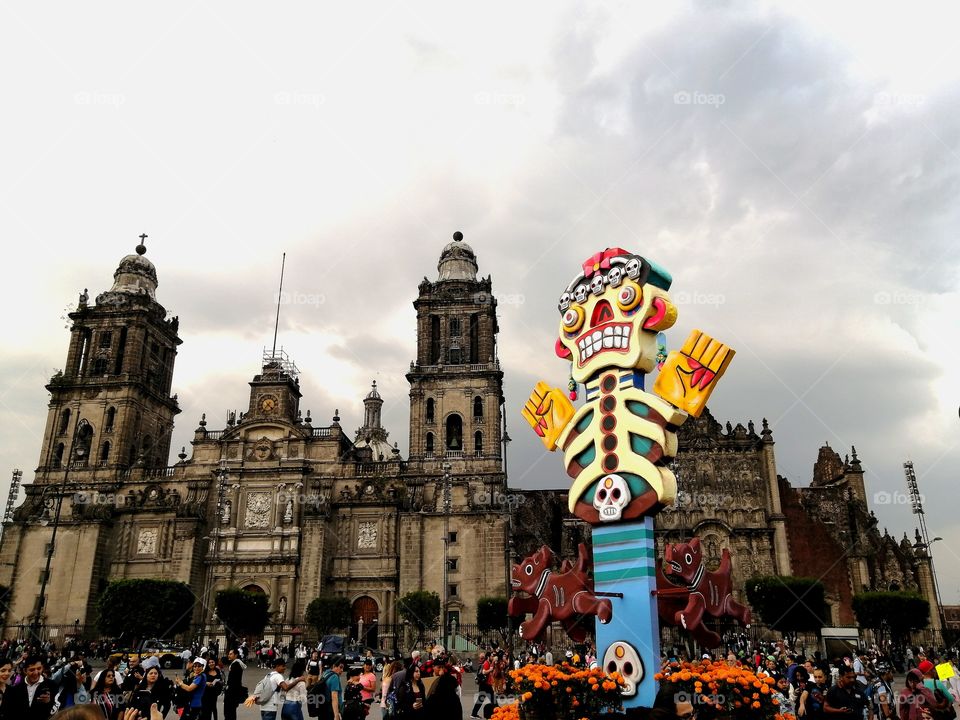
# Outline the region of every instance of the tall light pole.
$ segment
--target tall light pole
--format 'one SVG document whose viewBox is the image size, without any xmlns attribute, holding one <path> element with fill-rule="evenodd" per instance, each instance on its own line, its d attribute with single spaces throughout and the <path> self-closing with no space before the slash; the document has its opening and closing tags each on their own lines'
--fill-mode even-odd
<svg viewBox="0 0 960 720">
<path fill-rule="evenodd" d="M 917 516 L 924 548 L 930 557 L 930 565 L 941 632 L 941 641 L 946 628 L 946 624 L 940 594 L 934 559 L 930 548 L 933 543 L 943 539 L 939 537 L 930 540 L 923 505 L 923 498 L 919 491 L 916 475 L 912 461 L 908 461 L 903 464 L 908 490 L 910 496 L 912 513 Z"/>
<path fill-rule="evenodd" d="M 226 460 L 221 459 L 213 473 L 217 480 L 217 486 L 216 509 L 210 523 L 208 551 L 209 555 L 209 562 L 206 580 L 205 607 L 203 608 L 202 627 L 201 634 L 207 629 L 206 613 L 212 600 L 211 596 L 213 590 L 216 562 L 219 555 L 219 548 L 220 526 L 222 522 L 224 497 L 227 480 L 227 468 Z M 215 611 L 211 616 L 211 621 L 215 616 Z"/>
<path fill-rule="evenodd" d="M 42 625 L 42 620 L 46 603 L 46 592 L 59 524 L 62 506 L 63 497 L 66 491 L 70 467 L 72 463 L 69 458 L 64 469 L 64 474 L 60 489 L 57 495 L 51 538 L 47 548 L 44 571 L 41 580 L 41 587 L 37 605 L 37 609 L 33 624 L 32 633 L 39 642 L 39 632 Z M 81 446 L 72 449 L 78 465 L 83 465 L 86 449 Z M 71 445 L 76 446 L 77 434 L 75 431 Z"/>
<path fill-rule="evenodd" d="M 511 570 L 514 546 L 512 517 L 513 511 L 513 504 L 507 503 L 508 521 L 506 530 L 507 536 L 505 546 L 506 557 L 505 561 L 505 588 L 506 598 L 509 603 L 511 592 Z M 506 429 L 506 412 L 502 413 L 503 420 L 502 453 L 505 489 L 508 483 L 507 468 L 507 456 L 508 444 L 512 441 Z M 512 650 L 512 639 L 513 629 L 512 617 L 507 613 L 507 637 L 508 649 Z"/>
<path fill-rule="evenodd" d="M 443 548 L 443 605 L 442 609 L 443 635 L 443 645 L 446 652 L 450 652 L 449 643 L 448 611 L 449 593 L 448 575 L 449 565 L 448 555 L 449 533 L 449 524 L 451 508 L 451 463 L 444 463 L 442 467 L 444 472 L 443 481 L 443 501 L 444 523 Z"/>
</svg>

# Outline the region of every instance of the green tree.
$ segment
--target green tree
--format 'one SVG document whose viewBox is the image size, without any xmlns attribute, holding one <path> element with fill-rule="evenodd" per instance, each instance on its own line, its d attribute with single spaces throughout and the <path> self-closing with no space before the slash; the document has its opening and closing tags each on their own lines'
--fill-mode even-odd
<svg viewBox="0 0 960 720">
<path fill-rule="evenodd" d="M 828 610 L 823 583 L 815 579 L 784 576 L 763 576 L 749 579 L 745 584 L 748 602 L 761 619 L 768 627 L 781 633 L 792 641 L 799 632 L 820 632 L 828 616 Z"/>
<path fill-rule="evenodd" d="M 482 597 L 478 600 L 477 609 L 477 622 L 478 628 L 481 632 L 496 631 L 503 632 L 508 624 L 508 616 L 507 612 L 508 600 L 502 597 Z"/>
<path fill-rule="evenodd" d="M 880 646 L 889 639 L 897 643 L 903 643 L 910 633 L 928 626 L 930 616 L 930 603 L 916 592 L 896 591 L 861 592 L 853 597 L 852 606 L 859 625 L 873 630 Z"/>
<path fill-rule="evenodd" d="M 116 637 L 122 636 L 133 641 L 151 638 L 170 638 L 186 630 L 189 626 L 196 599 L 189 587 L 185 583 L 165 580 L 149 579 L 128 579 L 111 581 L 97 599 L 97 625 L 104 634 Z"/>
<path fill-rule="evenodd" d="M 269 621 L 268 598 L 262 593 L 248 591 L 233 587 L 217 592 L 215 599 L 216 612 L 226 631 L 228 647 L 234 646 L 237 637 L 251 635 L 260 636 Z"/>
<path fill-rule="evenodd" d="M 320 636 L 328 634 L 334 630 L 344 628 L 350 624 L 351 610 L 351 604 L 347 598 L 338 596 L 320 596 L 313 599 L 308 605 L 305 612 L 305 620 L 307 624 L 316 629 Z"/>
<path fill-rule="evenodd" d="M 417 630 L 417 637 L 415 644 L 420 644 L 426 630 L 437 627 L 440 614 L 440 599 L 437 593 L 420 590 L 408 593 L 400 598 L 397 606 L 397 610 L 400 617 L 410 623 Z"/>
</svg>

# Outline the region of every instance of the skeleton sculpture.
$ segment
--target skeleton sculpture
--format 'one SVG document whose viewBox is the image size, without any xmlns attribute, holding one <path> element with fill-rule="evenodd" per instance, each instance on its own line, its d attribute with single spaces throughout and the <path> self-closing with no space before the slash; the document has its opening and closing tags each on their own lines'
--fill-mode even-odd
<svg viewBox="0 0 960 720">
<path fill-rule="evenodd" d="M 565 469 L 572 481 L 568 495 L 569 511 L 592 525 L 594 582 L 598 593 L 613 598 L 611 621 L 597 626 L 597 645 L 608 671 L 612 667 L 631 680 L 625 689 L 625 707 L 651 706 L 656 692 L 652 669 L 659 663 L 659 630 L 656 601 L 656 572 L 653 516 L 676 499 L 676 480 L 668 465 L 677 452 L 676 430 L 690 414 L 698 417 L 733 356 L 735 351 L 695 329 L 680 349 L 667 355 L 658 335 L 675 325 L 678 311 L 668 295 L 672 277 L 652 261 L 619 248 L 610 248 L 587 259 L 559 298 L 560 324 L 555 354 L 570 362 L 570 399 L 560 390 L 540 381 L 523 408 L 523 415 L 549 450 L 562 449 Z M 645 389 L 645 376 L 658 365 L 662 366 L 650 393 Z M 580 382 L 585 386 L 586 403 L 577 410 L 573 405 Z"/>
</svg>

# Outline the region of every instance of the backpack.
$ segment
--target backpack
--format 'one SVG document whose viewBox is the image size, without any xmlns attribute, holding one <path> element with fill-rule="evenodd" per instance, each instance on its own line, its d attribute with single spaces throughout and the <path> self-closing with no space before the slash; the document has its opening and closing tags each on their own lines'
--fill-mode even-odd
<svg viewBox="0 0 960 720">
<path fill-rule="evenodd" d="M 256 685 L 254 692 L 256 699 L 256 704 L 260 705 L 264 705 L 270 702 L 276 691 L 271 680 L 272 671 L 262 678 Z"/>
<path fill-rule="evenodd" d="M 327 680 L 333 675 L 332 671 L 326 669 L 318 681 L 308 691 L 308 715 L 311 717 L 321 718 L 323 720 L 332 720 L 334 716 Z"/>
</svg>

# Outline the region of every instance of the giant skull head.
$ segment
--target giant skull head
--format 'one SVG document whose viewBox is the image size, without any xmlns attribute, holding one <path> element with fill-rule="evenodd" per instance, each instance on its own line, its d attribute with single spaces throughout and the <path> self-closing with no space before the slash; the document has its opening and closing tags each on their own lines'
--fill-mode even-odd
<svg viewBox="0 0 960 720">
<path fill-rule="evenodd" d="M 561 299 L 561 318 L 557 348 L 558 356 L 572 359 L 572 376 L 576 381 L 585 382 L 604 368 L 615 367 L 651 372 L 655 366 L 657 350 L 656 334 L 674 325 L 677 313 L 666 292 L 672 280 L 666 271 L 643 258 L 618 248 L 612 248 L 596 254 L 583 263 L 583 271 L 570 283 Z M 569 306 L 564 309 L 563 300 L 567 293 L 571 294 Z M 604 283 L 604 275 L 617 281 Z"/>
<path fill-rule="evenodd" d="M 602 478 L 597 485 L 594 496 L 593 505 L 598 512 L 601 521 L 606 522 L 619 521 L 623 510 L 632 498 L 627 482 L 619 475 L 611 474 Z"/>
<path fill-rule="evenodd" d="M 643 664 L 635 648 L 625 641 L 616 641 L 609 646 L 604 654 L 603 663 L 603 670 L 607 675 L 617 672 L 623 677 L 625 683 L 622 693 L 624 697 L 631 697 L 637 694 L 637 689 L 645 674 Z"/>
</svg>

